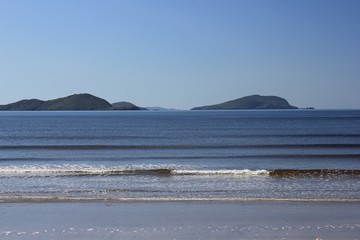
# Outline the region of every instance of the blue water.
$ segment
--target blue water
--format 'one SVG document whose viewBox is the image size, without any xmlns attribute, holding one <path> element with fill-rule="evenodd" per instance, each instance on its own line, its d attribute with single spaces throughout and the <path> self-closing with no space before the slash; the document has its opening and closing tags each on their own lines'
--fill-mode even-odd
<svg viewBox="0 0 360 240">
<path fill-rule="evenodd" d="M 0 198 L 19 198 L 36 199 L 40 198 L 89 199 L 127 199 L 166 199 L 275 199 L 318 200 L 327 199 L 356 200 L 360 199 L 360 172 L 355 170 L 360 170 L 360 111 L 356 110 L 261 110 L 255 111 L 104 111 L 78 112 L 0 112 Z M 291 175 L 281 172 L 273 175 L 274 170 L 278 171 L 288 169 Z"/>
</svg>

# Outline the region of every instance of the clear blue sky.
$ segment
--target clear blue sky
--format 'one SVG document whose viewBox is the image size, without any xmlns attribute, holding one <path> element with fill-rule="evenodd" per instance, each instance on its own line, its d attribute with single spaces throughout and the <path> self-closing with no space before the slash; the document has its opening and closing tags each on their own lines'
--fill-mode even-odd
<svg viewBox="0 0 360 240">
<path fill-rule="evenodd" d="M 318 108 L 360 108 L 360 1 L 356 0 L 199 0 L 63 0 L 59 1 L 39 0 L 0 0 L 0 105 L 28 98 L 37 98 L 45 100 L 85 92 L 104 98 L 111 102 L 127 100 L 141 106 L 158 106 L 188 109 L 192 107 L 221 102 L 252 94 L 277 95 L 286 98 L 293 105 L 303 107 L 312 106 Z"/>
</svg>

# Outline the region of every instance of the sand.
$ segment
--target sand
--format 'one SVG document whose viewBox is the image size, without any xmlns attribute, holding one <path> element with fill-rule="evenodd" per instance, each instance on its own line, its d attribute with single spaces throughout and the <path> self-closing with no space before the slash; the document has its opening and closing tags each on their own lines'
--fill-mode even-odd
<svg viewBox="0 0 360 240">
<path fill-rule="evenodd" d="M 0 203 L 0 239 L 32 240 L 51 239 L 58 240 L 67 239 L 86 240 L 99 239 L 178 239 L 301 239 L 360 239 L 360 203 L 312 202 L 231 202 L 219 201 L 211 202 L 203 201 L 177 202 L 98 202 L 4 203 Z"/>
</svg>

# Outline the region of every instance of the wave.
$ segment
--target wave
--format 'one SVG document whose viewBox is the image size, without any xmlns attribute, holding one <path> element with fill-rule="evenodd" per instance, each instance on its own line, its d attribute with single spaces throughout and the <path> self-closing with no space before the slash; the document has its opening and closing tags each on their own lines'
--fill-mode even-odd
<svg viewBox="0 0 360 240">
<path fill-rule="evenodd" d="M 333 154 L 300 154 L 294 153 L 296 154 L 255 154 L 233 155 L 199 155 L 171 156 L 156 156 L 126 157 L 102 157 L 97 160 L 109 160 L 113 161 L 147 159 L 151 160 L 174 159 L 360 159 L 360 154 L 349 154 L 345 153 Z M 71 161 L 71 158 L 51 158 L 47 156 L 43 158 L 27 157 L 0 157 L 0 161 L 9 161 L 13 162 L 18 161 L 59 161 L 57 160 L 66 161 Z M 91 159 L 97 159 L 96 157 Z"/>
<path fill-rule="evenodd" d="M 360 176 L 360 169 L 330 169 L 277 169 L 269 172 L 269 176 L 276 177 L 307 177 L 307 176 L 311 177 L 336 176 L 342 176 L 347 175 Z"/>
<path fill-rule="evenodd" d="M 282 177 L 315 177 L 336 176 L 343 176 L 347 175 L 360 176 L 360 170 L 338 169 L 285 169 L 263 170 L 255 170 L 243 169 L 241 170 L 174 170 L 171 172 L 172 174 L 189 175 L 231 175 L 254 176 L 259 176 Z"/>
<path fill-rule="evenodd" d="M 32 166 L 26 165 L 21 166 L 6 166 L 0 167 L 0 177 L 68 177 L 72 176 L 76 177 L 87 176 L 105 176 L 128 175 L 145 175 L 168 176 L 188 175 L 197 176 L 243 176 L 247 177 L 256 176 L 281 177 L 285 178 L 292 177 L 315 177 L 338 176 L 360 176 L 360 169 L 279 169 L 268 170 L 262 169 L 253 170 L 249 169 L 186 169 L 164 168 L 152 168 L 151 166 L 136 168 L 131 168 L 111 166 L 99 166 L 77 165 L 36 165 Z"/>
<path fill-rule="evenodd" d="M 22 135 L 17 136 L 9 135 L 11 136 L 5 135 L 0 135 L 0 138 L 10 140 L 64 140 L 62 141 L 71 140 L 97 140 L 95 141 L 102 140 L 119 140 L 140 139 L 164 139 L 164 137 L 156 136 L 149 136 L 123 135 L 118 135 L 110 136 L 112 135 L 88 136 L 78 136 L 80 135 L 72 136 L 38 136 L 30 135 L 20 136 Z"/>
<path fill-rule="evenodd" d="M 312 134 L 314 133 L 308 134 L 294 134 L 290 133 L 292 134 L 236 134 L 230 135 L 232 134 L 222 135 L 218 135 L 218 137 L 235 138 L 253 138 L 251 137 L 258 138 L 263 138 L 267 137 L 272 138 L 330 138 L 344 137 L 347 138 L 359 138 L 360 134 L 354 133 L 349 133 L 339 134 L 333 133 L 325 134 L 327 133 Z"/>
<path fill-rule="evenodd" d="M 256 170 L 242 169 L 240 170 L 172 170 L 171 173 L 177 175 L 234 175 L 249 176 L 268 175 L 270 171 L 266 170 Z"/>
<path fill-rule="evenodd" d="M 48 176 L 60 177 L 63 176 L 98 176 L 100 175 L 105 176 L 128 175 L 156 175 L 160 176 L 183 175 L 240 175 L 244 176 L 267 175 L 270 173 L 266 170 L 247 170 L 249 169 L 235 170 L 187 170 L 163 168 L 133 169 L 110 167 L 98 166 L 100 167 L 92 167 L 76 165 L 72 166 L 67 166 L 32 166 L 10 167 L 0 167 L 0 176 L 4 177 L 11 176 L 23 176 L 30 177 L 43 176 L 41 177 Z"/>
<path fill-rule="evenodd" d="M 31 140 L 29 139 L 38 140 L 99 140 L 97 139 L 106 140 L 112 140 L 135 139 L 166 139 L 171 137 L 161 136 L 157 136 L 127 135 L 102 135 L 98 136 L 88 135 L 82 136 L 78 135 L 74 136 L 69 135 L 47 136 L 22 135 L 17 136 L 9 135 L 0 135 L 1 138 L 11 140 Z M 228 134 L 216 135 L 213 137 L 230 138 L 330 138 L 336 138 L 340 137 L 349 138 L 359 138 L 360 134 L 356 133 L 342 133 L 340 134 L 334 133 L 304 134 L 278 134 Z M 178 136 L 177 139 L 182 138 L 187 138 L 187 136 Z M 205 137 L 200 137 L 201 138 L 207 138 Z"/>
<path fill-rule="evenodd" d="M 252 148 L 256 149 L 277 148 L 360 148 L 360 144 L 256 144 L 252 145 L 4 145 L 0 146 L 1 150 L 61 150 L 95 150 L 118 149 L 125 149 L 123 150 L 132 149 L 231 149 Z"/>
<path fill-rule="evenodd" d="M 100 196 L 92 197 L 62 196 L 46 196 L 22 195 L 20 196 L 0 196 L 0 203 L 22 203 L 33 202 L 37 203 L 60 202 L 92 202 L 96 201 L 119 202 L 188 202 L 192 201 L 199 202 L 214 202 L 218 201 L 227 202 L 264 202 L 268 201 L 275 202 L 312 202 L 355 203 L 360 203 L 360 198 L 284 198 L 262 197 L 98 197 Z"/>
<path fill-rule="evenodd" d="M 208 155 L 204 156 L 199 155 L 191 156 L 160 156 L 142 157 L 142 159 L 243 159 L 254 158 L 259 159 L 263 158 L 276 159 L 301 159 L 305 158 L 307 159 L 311 158 L 322 159 L 322 158 L 326 159 L 330 159 L 336 158 L 334 159 L 343 158 L 341 159 L 347 158 L 345 159 L 353 158 L 360 159 L 360 154 L 344 154 L 340 153 L 342 154 L 253 154 L 247 155 L 249 154 L 239 155 L 228 155 L 222 156 L 224 155 L 212 156 Z"/>
</svg>

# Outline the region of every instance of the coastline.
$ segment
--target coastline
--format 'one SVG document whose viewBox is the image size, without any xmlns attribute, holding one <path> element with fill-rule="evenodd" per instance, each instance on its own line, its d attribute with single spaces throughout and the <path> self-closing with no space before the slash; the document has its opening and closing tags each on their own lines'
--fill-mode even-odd
<svg viewBox="0 0 360 240">
<path fill-rule="evenodd" d="M 356 198 L 282 198 L 260 197 L 190 197 L 86 197 L 66 196 L 62 197 L 58 196 L 0 196 L 0 204 L 23 203 L 105 203 L 109 202 L 116 203 L 137 203 L 146 202 L 150 203 L 173 202 L 216 202 L 231 203 L 262 202 L 280 202 L 317 203 L 360 203 L 360 199 Z"/>
<path fill-rule="evenodd" d="M 360 204 L 356 202 L 306 202 L 272 201 L 242 202 L 220 201 L 167 201 L 159 202 L 153 201 L 94 202 L 65 202 L 29 203 L 0 203 L 0 239 L 53 239 L 57 240 L 64 239 L 175 239 L 312 239 L 357 239 L 360 234 Z"/>
</svg>

